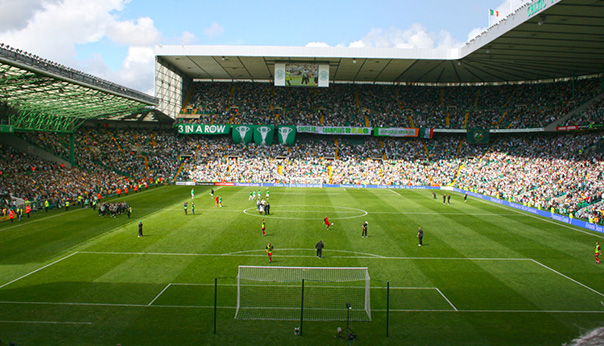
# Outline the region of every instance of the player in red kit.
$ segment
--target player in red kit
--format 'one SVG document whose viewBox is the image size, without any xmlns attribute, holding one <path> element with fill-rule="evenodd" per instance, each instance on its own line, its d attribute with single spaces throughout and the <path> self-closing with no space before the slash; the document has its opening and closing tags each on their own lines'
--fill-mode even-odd
<svg viewBox="0 0 604 346">
<path fill-rule="evenodd" d="M 329 228 L 331 225 L 331 223 L 329 221 L 327 216 L 325 216 L 324 220 L 325 226 L 326 224 L 326 229 L 329 230 Z"/>
</svg>

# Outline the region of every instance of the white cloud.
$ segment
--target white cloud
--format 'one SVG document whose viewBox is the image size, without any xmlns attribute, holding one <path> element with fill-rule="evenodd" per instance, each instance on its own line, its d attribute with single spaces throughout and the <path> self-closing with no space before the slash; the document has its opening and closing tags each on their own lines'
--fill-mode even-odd
<svg viewBox="0 0 604 346">
<path fill-rule="evenodd" d="M 148 17 L 143 17 L 136 20 L 120 21 L 115 20 L 110 22 L 107 26 L 106 35 L 113 41 L 120 44 L 141 46 L 148 45 L 155 45 L 161 41 L 161 35 L 157 28 L 155 27 L 152 19 Z"/>
<path fill-rule="evenodd" d="M 327 43 L 323 42 L 310 42 L 306 44 L 305 47 L 329 47 L 329 45 Z"/>
<path fill-rule="evenodd" d="M 184 31 L 181 36 L 178 40 L 178 43 L 182 45 L 187 45 L 192 43 L 196 40 L 196 36 L 192 33 L 188 31 Z"/>
<path fill-rule="evenodd" d="M 476 28 L 472 29 L 468 35 L 468 39 L 467 40 L 468 42 L 473 39 L 480 35 L 482 33 L 487 30 L 486 26 L 485 28 Z"/>
<path fill-rule="evenodd" d="M 44 4 L 39 0 L 2 0 L 2 11 L 0 11 L 0 32 L 7 30 L 20 30 L 27 26 L 34 14 L 43 8 Z M 53 2 L 57 2 L 59 0 L 53 0 Z"/>
<path fill-rule="evenodd" d="M 204 30 L 204 34 L 208 37 L 212 39 L 217 37 L 221 35 L 224 31 L 224 28 L 216 22 L 215 21 L 211 23 L 210 27 L 209 27 Z"/>
<path fill-rule="evenodd" d="M 0 41 L 12 46 L 71 67 L 132 88 L 153 94 L 154 64 L 154 46 L 161 42 L 162 36 L 150 17 L 122 19 L 118 16 L 130 0 L 0 0 L 3 2 L 8 1 L 9 8 L 14 10 L 14 18 L 3 10 L 0 14 Z M 111 44 L 128 46 L 127 53 L 119 69 L 113 70 L 108 67 L 101 54 L 94 54 L 83 60 L 78 60 L 78 49 L 105 39 Z M 184 32 L 180 40 L 191 41 L 195 38 L 193 34 Z"/>
<path fill-rule="evenodd" d="M 428 32 L 426 28 L 420 24 L 413 24 L 409 29 L 403 30 L 393 27 L 387 29 L 379 28 L 373 28 L 363 37 L 359 40 L 348 43 L 348 47 L 359 48 L 450 48 L 462 47 L 463 43 L 455 40 L 449 32 L 445 31 L 438 33 Z"/>
</svg>

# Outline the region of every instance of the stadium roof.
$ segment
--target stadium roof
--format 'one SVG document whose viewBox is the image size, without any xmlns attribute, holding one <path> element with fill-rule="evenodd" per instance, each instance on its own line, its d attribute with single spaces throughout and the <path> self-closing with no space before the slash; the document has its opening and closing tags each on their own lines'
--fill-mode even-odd
<svg viewBox="0 0 604 346">
<path fill-rule="evenodd" d="M 604 0 L 533 0 L 515 11 L 460 48 L 452 49 L 421 49 L 317 47 L 201 46 L 156 46 L 156 53 L 159 62 L 194 80 L 249 80 L 260 81 L 273 79 L 274 64 L 280 62 L 308 62 L 330 64 L 330 81 L 381 83 L 487 83 L 546 80 L 600 74 L 604 68 Z"/>
<path fill-rule="evenodd" d="M 150 113 L 158 103 L 157 99 L 148 95 L 66 67 L 7 46 L 0 48 L 0 102 L 4 112 L 9 114 L 11 129 L 30 130 L 40 130 L 64 132 L 73 132 L 85 121 L 91 119 L 114 119 L 133 118 L 139 120 L 150 116 Z M 153 112 L 153 117 L 162 117 Z"/>
</svg>

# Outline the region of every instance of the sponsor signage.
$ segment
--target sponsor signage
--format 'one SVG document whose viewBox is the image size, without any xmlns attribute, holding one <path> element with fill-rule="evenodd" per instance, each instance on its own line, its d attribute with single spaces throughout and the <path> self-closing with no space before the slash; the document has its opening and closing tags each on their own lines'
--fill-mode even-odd
<svg viewBox="0 0 604 346">
<path fill-rule="evenodd" d="M 579 127 L 577 125 L 574 125 L 570 126 L 560 126 L 555 129 L 558 131 L 565 131 L 578 130 Z"/>
</svg>

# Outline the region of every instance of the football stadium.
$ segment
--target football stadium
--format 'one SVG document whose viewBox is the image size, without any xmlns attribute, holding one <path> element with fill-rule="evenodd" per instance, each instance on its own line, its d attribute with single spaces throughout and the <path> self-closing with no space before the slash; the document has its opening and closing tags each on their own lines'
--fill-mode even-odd
<svg viewBox="0 0 604 346">
<path fill-rule="evenodd" d="M 0 42 L 0 345 L 604 345 L 604 283 L 599 244 L 604 238 L 604 6 L 601 0 L 532 0 L 457 49 L 380 49 L 333 47 L 162 45 L 155 49 L 155 96 L 143 93 Z"/>
</svg>

